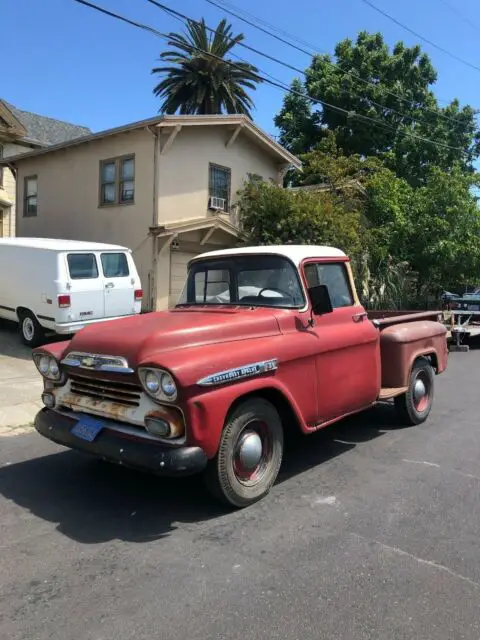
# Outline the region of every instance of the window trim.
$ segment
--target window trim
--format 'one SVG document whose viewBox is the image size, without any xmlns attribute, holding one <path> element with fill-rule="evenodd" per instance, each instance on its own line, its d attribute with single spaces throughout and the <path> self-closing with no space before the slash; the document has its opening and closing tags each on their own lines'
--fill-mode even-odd
<svg viewBox="0 0 480 640">
<path fill-rule="evenodd" d="M 229 213 L 231 210 L 231 194 L 232 172 L 231 168 L 221 165 L 215 163 L 209 162 L 208 173 L 208 201 L 212 197 L 219 197 L 212 194 L 212 169 L 215 169 L 226 172 L 228 175 L 228 189 L 226 201 L 226 206 L 224 210 L 225 213 Z"/>
<path fill-rule="evenodd" d="M 336 259 L 328 258 L 322 259 L 309 259 L 303 262 L 302 269 L 302 273 L 307 293 L 309 289 L 308 281 L 306 272 L 306 268 L 311 265 L 340 265 L 344 274 L 349 294 L 350 294 L 351 304 L 339 306 L 334 306 L 332 301 L 333 312 L 339 309 L 351 308 L 356 306 L 356 299 L 353 290 L 349 272 L 346 265 L 349 260 L 338 258 Z M 310 305 L 311 304 L 310 297 L 308 296 Z"/>
<path fill-rule="evenodd" d="M 135 190 L 136 158 L 134 153 L 112 157 L 99 160 L 99 179 L 98 202 L 98 208 L 104 208 L 122 206 L 126 206 L 135 204 Z M 133 160 L 134 164 L 134 169 L 133 176 L 134 192 L 132 200 L 124 201 L 121 200 L 121 184 L 126 181 L 121 178 L 121 171 L 122 163 L 127 160 Z M 103 202 L 102 199 L 103 186 L 106 184 L 114 184 L 111 182 L 103 182 L 103 166 L 110 164 L 115 164 L 115 202 Z"/>
<path fill-rule="evenodd" d="M 24 178 L 23 205 L 23 218 L 34 217 L 38 217 L 38 174 L 33 174 L 25 177 Z M 35 211 L 35 213 L 28 212 L 28 199 L 32 197 L 27 195 L 27 182 L 30 180 L 36 180 L 36 192 L 34 196 L 37 200 Z"/>
<path fill-rule="evenodd" d="M 4 186 L 4 166 L 0 164 L 0 187 L 3 188 Z M 1 142 L 0 145 L 0 160 L 3 160 L 4 156 L 4 146 Z"/>
</svg>

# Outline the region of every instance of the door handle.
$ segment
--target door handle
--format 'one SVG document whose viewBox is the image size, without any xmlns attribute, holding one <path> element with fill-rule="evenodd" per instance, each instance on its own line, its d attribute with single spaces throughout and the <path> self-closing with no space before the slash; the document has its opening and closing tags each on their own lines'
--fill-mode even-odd
<svg viewBox="0 0 480 640">
<path fill-rule="evenodd" d="M 105 286 L 105 288 L 109 289 L 110 288 L 114 288 L 115 284 L 114 286 L 114 283 L 110 283 L 112 282 L 108 283 Z"/>
<path fill-rule="evenodd" d="M 352 320 L 357 323 L 362 321 L 368 317 L 368 316 L 366 312 L 362 312 L 352 315 Z"/>
</svg>

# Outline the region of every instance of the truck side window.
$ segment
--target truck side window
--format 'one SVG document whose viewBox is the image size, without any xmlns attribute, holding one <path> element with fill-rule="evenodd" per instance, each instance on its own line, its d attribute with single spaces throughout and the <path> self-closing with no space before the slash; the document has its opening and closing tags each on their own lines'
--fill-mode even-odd
<svg viewBox="0 0 480 640">
<path fill-rule="evenodd" d="M 353 298 L 346 270 L 344 263 L 317 263 L 315 264 L 310 264 L 305 267 L 305 274 L 307 281 L 309 287 L 325 284 L 328 288 L 333 308 L 349 306 L 353 306 Z"/>
<path fill-rule="evenodd" d="M 71 280 L 82 279 L 94 279 L 98 277 L 98 271 L 97 262 L 94 254 L 68 254 L 67 259 Z"/>
</svg>

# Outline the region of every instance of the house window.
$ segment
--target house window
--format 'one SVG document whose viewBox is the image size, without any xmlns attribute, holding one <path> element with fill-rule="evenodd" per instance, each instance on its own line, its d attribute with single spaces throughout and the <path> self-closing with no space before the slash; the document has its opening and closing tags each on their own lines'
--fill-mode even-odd
<svg viewBox="0 0 480 640">
<path fill-rule="evenodd" d="M 30 176 L 24 178 L 24 217 L 33 217 L 37 215 L 37 176 Z"/>
<path fill-rule="evenodd" d="M 4 181 L 4 167 L 0 165 L 0 187 L 3 187 Z M 4 148 L 2 144 L 0 144 L 0 161 L 3 159 L 4 155 Z"/>
<path fill-rule="evenodd" d="M 346 269 L 344 263 L 318 263 L 305 265 L 305 274 L 309 288 L 320 285 L 326 285 L 329 292 L 333 308 L 352 306 L 354 302 Z"/>
<path fill-rule="evenodd" d="M 231 178 L 231 169 L 212 164 L 209 164 L 209 194 L 210 206 L 214 206 L 224 210 L 229 212 L 230 204 Z M 212 198 L 217 199 L 212 201 Z"/>
<path fill-rule="evenodd" d="M 134 202 L 134 194 L 135 188 L 134 184 L 135 174 L 135 156 L 125 156 L 123 157 L 100 161 L 100 200 L 99 205 L 103 206 L 123 204 L 130 204 Z"/>
</svg>

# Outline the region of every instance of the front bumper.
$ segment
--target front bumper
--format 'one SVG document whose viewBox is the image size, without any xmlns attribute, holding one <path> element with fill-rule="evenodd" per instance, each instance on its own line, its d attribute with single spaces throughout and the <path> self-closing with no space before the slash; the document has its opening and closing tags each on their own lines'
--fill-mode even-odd
<svg viewBox="0 0 480 640">
<path fill-rule="evenodd" d="M 94 455 L 94 456 L 133 468 L 166 476 L 184 476 L 191 475 L 201 472 L 206 466 L 208 460 L 202 449 L 198 447 L 171 447 L 141 438 L 126 437 L 119 432 L 108 428 L 108 423 L 92 443 L 81 439 L 71 433 L 71 429 L 76 424 L 77 419 L 49 409 L 43 409 L 37 414 L 34 424 L 37 431 L 42 435 L 58 444 Z"/>
</svg>

